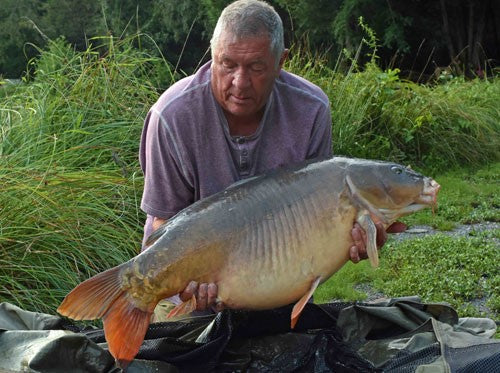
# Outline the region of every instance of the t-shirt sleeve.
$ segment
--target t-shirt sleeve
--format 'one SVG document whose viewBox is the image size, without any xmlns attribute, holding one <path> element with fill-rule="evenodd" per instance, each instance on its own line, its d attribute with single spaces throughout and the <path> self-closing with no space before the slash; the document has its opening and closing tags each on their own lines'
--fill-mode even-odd
<svg viewBox="0 0 500 373">
<path fill-rule="evenodd" d="M 141 209 L 149 215 L 161 218 L 168 219 L 182 209 L 193 203 L 194 195 L 192 186 L 189 180 L 188 172 L 182 159 L 180 145 L 175 139 L 175 134 L 165 119 L 152 109 L 146 118 L 141 140 L 140 151 L 140 161 L 144 176 L 144 187 L 141 205 Z"/>
<path fill-rule="evenodd" d="M 310 159 L 320 157 L 328 157 L 332 155 L 332 122 L 330 110 L 329 106 L 325 105 L 323 110 L 320 110 L 316 119 L 311 137 L 307 155 L 307 158 Z"/>
</svg>

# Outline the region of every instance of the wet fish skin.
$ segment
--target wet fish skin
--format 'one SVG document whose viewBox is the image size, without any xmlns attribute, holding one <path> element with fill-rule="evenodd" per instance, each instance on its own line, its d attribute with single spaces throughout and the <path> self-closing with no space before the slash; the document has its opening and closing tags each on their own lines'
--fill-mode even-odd
<svg viewBox="0 0 500 373">
<path fill-rule="evenodd" d="M 387 227 L 399 217 L 435 203 L 439 186 L 436 182 L 400 165 L 384 162 L 336 157 L 325 161 L 307 163 L 300 167 L 275 171 L 234 185 L 183 210 L 154 233 L 150 239 L 152 245 L 144 252 L 127 262 L 85 281 L 68 294 L 58 310 L 63 315 L 77 319 L 103 318 L 105 331 L 111 353 L 122 365 L 133 359 L 143 339 L 152 312 L 158 301 L 182 291 L 190 280 L 217 283 L 219 300 L 231 308 L 262 309 L 277 307 L 298 301 L 292 317 L 292 326 L 317 285 L 327 279 L 348 261 L 352 239 L 350 233 L 355 220 L 362 225 L 368 236 L 368 253 L 373 265 L 378 261 L 374 222 L 381 222 Z"/>
</svg>

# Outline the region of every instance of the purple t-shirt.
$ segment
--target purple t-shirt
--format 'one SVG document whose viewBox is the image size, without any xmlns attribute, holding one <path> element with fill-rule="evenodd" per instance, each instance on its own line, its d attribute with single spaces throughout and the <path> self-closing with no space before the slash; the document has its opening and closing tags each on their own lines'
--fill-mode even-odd
<svg viewBox="0 0 500 373">
<path fill-rule="evenodd" d="M 276 81 L 257 131 L 251 136 L 231 136 L 227 121 L 220 106 L 215 99 L 211 87 L 210 61 L 195 74 L 179 81 L 166 90 L 150 110 L 145 120 L 140 147 L 140 162 L 145 178 L 141 207 L 148 215 L 145 228 L 145 238 L 151 233 L 152 216 L 168 219 L 182 209 L 196 201 L 220 191 L 236 181 L 276 168 L 320 156 L 328 156 L 332 154 L 331 133 L 331 118 L 328 97 L 320 88 L 300 77 L 282 70 Z"/>
</svg>

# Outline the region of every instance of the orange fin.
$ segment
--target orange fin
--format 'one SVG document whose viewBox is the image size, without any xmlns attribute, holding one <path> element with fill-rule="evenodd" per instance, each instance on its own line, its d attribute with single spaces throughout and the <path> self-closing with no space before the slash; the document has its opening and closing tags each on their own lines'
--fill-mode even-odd
<svg viewBox="0 0 500 373">
<path fill-rule="evenodd" d="M 101 273 L 81 283 L 67 295 L 57 310 L 61 315 L 77 320 L 90 320 L 99 318 L 103 319 L 104 330 L 109 350 L 120 366 L 124 367 L 135 357 L 144 338 L 152 312 L 142 310 L 134 306 L 128 299 L 127 292 L 122 289 L 119 275 L 121 267 L 117 266 Z"/>
<path fill-rule="evenodd" d="M 136 356 L 143 341 L 150 322 L 152 311 L 144 311 L 134 306 L 123 293 L 115 301 L 103 318 L 104 330 L 109 350 L 121 368 L 124 369 Z"/>
<path fill-rule="evenodd" d="M 320 283 L 321 277 L 317 277 L 312 283 L 309 289 L 299 300 L 295 305 L 293 308 L 291 316 L 291 328 L 292 330 L 295 326 L 302 311 L 309 300 Z"/>
<path fill-rule="evenodd" d="M 169 318 L 186 314 L 188 314 L 196 310 L 197 304 L 196 298 L 193 294 L 192 298 L 178 305 L 173 309 L 171 310 L 167 316 L 167 318 Z"/>
<path fill-rule="evenodd" d="M 57 310 L 61 315 L 69 317 L 76 320 L 90 320 L 102 318 L 115 300 L 120 296 L 123 291 L 120 284 L 119 277 L 120 266 L 118 266 L 101 273 L 83 282 L 73 289 L 65 298 Z"/>
</svg>

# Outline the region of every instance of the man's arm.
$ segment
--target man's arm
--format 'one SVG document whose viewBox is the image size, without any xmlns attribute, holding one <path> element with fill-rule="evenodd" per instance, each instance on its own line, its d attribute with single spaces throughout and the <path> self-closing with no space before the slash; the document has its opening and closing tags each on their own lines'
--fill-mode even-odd
<svg viewBox="0 0 500 373">
<path fill-rule="evenodd" d="M 154 216 L 152 226 L 153 232 L 157 230 L 160 226 L 167 222 L 168 219 L 159 218 Z"/>
</svg>

